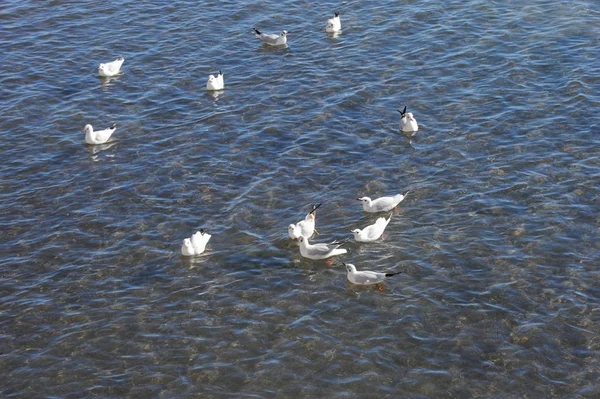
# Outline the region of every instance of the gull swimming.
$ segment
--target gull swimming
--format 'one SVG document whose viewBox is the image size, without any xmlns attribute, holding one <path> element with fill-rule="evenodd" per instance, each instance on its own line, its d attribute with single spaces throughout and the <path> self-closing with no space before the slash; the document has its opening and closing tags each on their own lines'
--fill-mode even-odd
<svg viewBox="0 0 600 399">
<path fill-rule="evenodd" d="M 402 111 L 396 110 L 401 114 L 401 118 L 399 128 L 403 132 L 414 132 L 418 131 L 418 126 L 417 122 L 412 113 L 406 113 L 407 107 L 406 105 Z"/>
<path fill-rule="evenodd" d="M 109 77 L 114 76 L 118 74 L 122 65 L 124 61 L 124 57 L 119 57 L 114 61 L 107 63 L 101 63 L 98 68 L 98 72 L 101 77 Z"/>
<path fill-rule="evenodd" d="M 309 243 L 307 238 L 301 235 L 298 239 L 300 246 L 300 252 L 302 256 L 311 259 L 316 260 L 325 259 L 330 257 L 347 253 L 347 249 L 338 248 L 349 240 L 339 241 L 335 241 L 331 243 L 327 244 L 324 243 L 312 244 Z"/>
<path fill-rule="evenodd" d="M 387 220 L 383 217 L 378 218 L 374 224 L 368 226 L 363 229 L 356 229 L 352 230 L 354 237 L 357 242 L 371 242 L 375 241 L 380 238 L 391 219 L 391 213 Z"/>
<path fill-rule="evenodd" d="M 404 194 L 399 194 L 392 196 L 381 197 L 374 200 L 372 200 L 368 197 L 357 198 L 357 200 L 361 201 L 363 206 L 364 211 L 372 213 L 385 212 L 389 211 L 396 207 L 406 196 L 410 192 L 408 191 Z"/>
<path fill-rule="evenodd" d="M 326 32 L 332 33 L 339 32 L 341 29 L 341 23 L 338 12 L 334 12 L 334 18 L 328 19 L 327 23 L 326 28 L 325 27 Z"/>
<path fill-rule="evenodd" d="M 224 87 L 224 82 L 223 75 L 222 71 L 219 71 L 219 73 L 216 78 L 215 76 L 211 74 L 208 79 L 207 84 L 206 83 L 207 90 L 211 91 L 222 90 Z"/>
<path fill-rule="evenodd" d="M 389 277 L 402 273 L 402 272 L 389 273 L 385 273 L 370 271 L 357 271 L 356 267 L 352 264 L 344 264 L 345 268 L 346 266 L 348 280 L 354 284 L 359 285 L 375 285 L 379 284 Z"/>
<path fill-rule="evenodd" d="M 286 45 L 287 41 L 287 36 L 288 32 L 284 29 L 279 35 L 273 34 L 268 34 L 262 33 L 255 28 L 253 28 L 255 36 L 262 40 L 265 44 L 273 46 L 279 46 Z"/>
<path fill-rule="evenodd" d="M 207 233 L 202 229 L 197 232 L 193 234 L 191 238 L 185 238 L 182 245 L 181 250 L 181 254 L 185 256 L 192 256 L 202 254 L 205 250 L 207 244 L 211 237 L 211 235 Z"/>
<path fill-rule="evenodd" d="M 116 124 L 112 124 L 112 126 L 106 129 L 98 131 L 94 131 L 92 125 L 88 124 L 84 127 L 85 137 L 85 142 L 92 145 L 103 144 L 107 142 L 116 129 Z"/>
<path fill-rule="evenodd" d="M 293 240 L 297 240 L 301 236 L 308 238 L 312 237 L 316 230 L 315 227 L 315 219 L 316 215 L 315 213 L 316 209 L 320 207 L 321 203 L 316 205 L 312 205 L 311 209 L 306 216 L 304 220 L 300 221 L 295 224 L 290 224 L 288 227 L 288 234 Z"/>
</svg>

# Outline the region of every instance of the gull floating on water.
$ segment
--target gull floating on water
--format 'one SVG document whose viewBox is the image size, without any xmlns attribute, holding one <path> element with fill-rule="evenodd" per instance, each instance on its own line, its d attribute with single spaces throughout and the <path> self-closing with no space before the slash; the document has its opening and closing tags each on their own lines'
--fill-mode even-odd
<svg viewBox="0 0 600 399">
<path fill-rule="evenodd" d="M 207 233 L 202 229 L 197 232 L 190 238 L 186 238 L 183 240 L 183 244 L 181 248 L 181 254 L 185 256 L 192 256 L 202 254 L 205 250 L 207 244 L 211 237 L 211 235 Z"/>
<path fill-rule="evenodd" d="M 387 220 L 383 217 L 378 218 L 374 224 L 368 226 L 363 229 L 356 229 L 352 230 L 354 237 L 357 242 L 371 242 L 375 241 L 380 238 L 391 219 L 391 213 Z"/>
<path fill-rule="evenodd" d="M 85 137 L 85 142 L 92 145 L 103 144 L 107 142 L 116 129 L 116 124 L 114 124 L 110 127 L 104 130 L 94 131 L 92 125 L 88 124 L 84 127 Z"/>
<path fill-rule="evenodd" d="M 330 19 L 328 19 L 325 31 L 331 33 L 339 32 L 341 29 L 341 23 L 338 12 L 335 12 L 334 17 Z"/>
<path fill-rule="evenodd" d="M 312 237 L 316 230 L 315 228 L 316 216 L 315 212 L 317 208 L 319 208 L 321 204 L 312 205 L 311 209 L 306 216 L 304 220 L 300 221 L 295 224 L 290 224 L 288 227 L 288 234 L 293 240 L 297 240 L 301 236 L 308 238 Z"/>
<path fill-rule="evenodd" d="M 279 46 L 286 45 L 287 41 L 287 36 L 288 32 L 284 29 L 279 35 L 273 34 L 268 34 L 262 33 L 255 28 L 253 28 L 255 36 L 262 40 L 265 44 L 273 46 Z"/>
<path fill-rule="evenodd" d="M 408 191 L 404 194 L 398 194 L 394 196 L 390 196 L 382 197 L 372 200 L 368 197 L 357 198 L 357 200 L 361 201 L 363 206 L 364 211 L 372 213 L 382 212 L 386 212 L 391 210 L 397 206 L 406 196 L 410 192 Z"/>
<path fill-rule="evenodd" d="M 406 113 L 407 107 L 406 105 L 402 111 L 396 110 L 401 114 L 401 118 L 399 128 L 403 132 L 414 132 L 418 131 L 418 126 L 417 122 L 412 113 Z"/>
<path fill-rule="evenodd" d="M 211 91 L 222 90 L 224 87 L 224 82 L 223 75 L 222 71 L 219 71 L 219 73 L 216 78 L 215 76 L 211 74 L 208 79 L 207 84 L 206 83 L 207 90 Z"/>
<path fill-rule="evenodd" d="M 389 273 L 385 273 L 370 271 L 357 271 L 356 267 L 352 264 L 344 264 L 345 268 L 346 266 L 348 280 L 354 284 L 359 285 L 374 285 L 379 284 L 389 277 L 402 273 L 402 272 Z"/>
<path fill-rule="evenodd" d="M 298 239 L 300 246 L 300 252 L 302 256 L 311 259 L 316 260 L 325 259 L 330 257 L 347 253 L 347 249 L 338 248 L 349 240 L 339 241 L 335 241 L 331 243 L 327 244 L 324 243 L 312 244 L 309 243 L 307 238 L 301 235 Z"/>
<path fill-rule="evenodd" d="M 114 61 L 107 63 L 101 63 L 98 68 L 98 72 L 101 77 L 109 77 L 114 76 L 118 74 L 122 65 L 124 61 L 124 57 L 119 57 Z"/>
</svg>

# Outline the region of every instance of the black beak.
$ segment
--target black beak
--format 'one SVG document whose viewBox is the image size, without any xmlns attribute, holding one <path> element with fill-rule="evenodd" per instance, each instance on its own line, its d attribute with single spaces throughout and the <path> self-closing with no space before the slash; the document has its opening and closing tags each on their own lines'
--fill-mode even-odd
<svg viewBox="0 0 600 399">
<path fill-rule="evenodd" d="M 311 209 L 310 213 L 314 213 L 318 207 L 319 208 L 321 205 L 321 203 L 320 203 L 316 205 L 313 205 L 312 207 L 312 211 Z"/>
</svg>

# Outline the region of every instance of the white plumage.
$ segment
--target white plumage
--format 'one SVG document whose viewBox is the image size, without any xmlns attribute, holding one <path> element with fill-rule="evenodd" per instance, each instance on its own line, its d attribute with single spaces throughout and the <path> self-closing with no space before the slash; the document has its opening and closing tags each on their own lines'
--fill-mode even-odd
<svg viewBox="0 0 600 399">
<path fill-rule="evenodd" d="M 255 36 L 259 38 L 264 43 L 268 45 L 275 46 L 281 46 L 286 45 L 287 41 L 287 36 L 288 32 L 284 29 L 279 35 L 273 34 L 268 34 L 262 33 L 255 28 L 253 28 Z"/>
<path fill-rule="evenodd" d="M 398 110 L 401 114 L 401 118 L 399 128 L 403 132 L 416 132 L 419 128 L 417 122 L 412 113 L 406 111 L 407 108 L 406 105 L 402 111 Z"/>
<path fill-rule="evenodd" d="M 98 72 L 101 77 L 109 77 L 114 76 L 119 73 L 121 67 L 124 61 L 124 57 L 119 57 L 114 61 L 107 63 L 101 63 L 98 68 Z"/>
<path fill-rule="evenodd" d="M 295 224 L 290 224 L 288 227 L 288 234 L 292 239 L 297 240 L 301 236 L 308 238 L 312 237 L 315 231 L 316 217 L 316 210 L 321 204 L 312 205 L 311 209 L 307 215 L 306 215 L 304 220 L 300 221 Z"/>
<path fill-rule="evenodd" d="M 190 238 L 185 238 L 182 245 L 181 250 L 182 255 L 187 256 L 192 256 L 202 254 L 205 250 L 207 244 L 211 237 L 211 235 L 207 233 L 202 229 L 197 232 Z"/>
<path fill-rule="evenodd" d="M 206 83 L 207 90 L 211 91 L 222 90 L 224 87 L 224 80 L 222 71 L 219 71 L 219 73 L 215 78 L 215 76 L 211 74 L 208 79 L 207 84 Z"/>
<path fill-rule="evenodd" d="M 357 200 L 361 201 L 363 206 L 364 211 L 372 213 L 382 212 L 386 212 L 391 210 L 397 206 L 406 196 L 409 192 L 408 191 L 404 194 L 398 194 L 394 196 L 390 196 L 382 197 L 372 200 L 368 197 L 357 198 Z"/>
<path fill-rule="evenodd" d="M 370 271 L 357 271 L 356 267 L 352 264 L 344 264 L 347 270 L 347 276 L 348 280 L 354 284 L 359 285 L 374 285 L 378 284 L 382 282 L 387 278 L 401 273 L 402 272 L 389 273 L 385 273 Z"/>
<path fill-rule="evenodd" d="M 371 242 L 375 241 L 380 238 L 391 219 L 391 215 L 387 220 L 383 217 L 378 218 L 374 224 L 368 226 L 363 229 L 356 229 L 352 230 L 354 237 L 357 242 Z"/>
<path fill-rule="evenodd" d="M 335 12 L 334 17 L 330 19 L 328 19 L 326 27 L 326 32 L 332 33 L 339 32 L 341 29 L 341 21 L 338 12 Z"/>
<path fill-rule="evenodd" d="M 300 246 L 300 252 L 302 256 L 311 259 L 316 260 L 325 259 L 330 257 L 347 253 L 347 250 L 339 247 L 344 244 L 348 240 L 342 241 L 337 241 L 327 244 L 324 243 L 312 244 L 309 243 L 307 238 L 301 235 L 298 239 Z"/>
<path fill-rule="evenodd" d="M 94 131 L 92 125 L 88 124 L 84 127 L 85 137 L 85 142 L 92 145 L 103 144 L 107 142 L 110 138 L 116 129 L 116 124 L 114 124 L 110 127 L 106 129 L 98 131 Z"/>
</svg>

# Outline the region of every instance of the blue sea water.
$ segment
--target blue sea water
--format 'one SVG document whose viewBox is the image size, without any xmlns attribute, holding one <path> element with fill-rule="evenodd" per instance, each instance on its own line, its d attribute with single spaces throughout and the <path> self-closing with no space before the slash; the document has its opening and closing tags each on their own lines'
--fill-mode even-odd
<svg viewBox="0 0 600 399">
<path fill-rule="evenodd" d="M 600 63 L 600 3 L 593 1 L 499 1 L 265 2 L 124 1 L 118 2 L 4 0 L 0 6 L 0 105 L 0 226 L 0 398 L 243 398 L 401 398 L 594 398 L 600 396 L 600 206 Z M 328 263 L 304 259 L 287 236 L 287 225 L 303 218 L 312 203 L 318 203 L 316 243 L 346 238 L 378 217 L 364 213 L 356 198 L 408 192 L 379 243 L 347 243 L 348 253 Z M 351 262 L 361 269 L 404 272 L 387 280 L 382 290 L 349 284 L 341 262 Z M 213 235 L 206 256 L 188 258 L 180 256 L 181 241 L 202 227 Z M 88 123 L 99 129 L 118 123 L 111 143 L 90 147 L 83 142 L 83 127 Z M 288 48 L 266 48 L 252 34 L 253 26 L 267 33 L 289 30 Z M 398 132 L 399 110 L 406 104 L 421 126 L 415 135 Z M 97 77 L 97 65 L 125 56 L 121 75 L 108 80 Z M 224 71 L 225 91 L 210 94 L 204 87 L 209 74 Z M 336 36 L 325 34 L 325 23 L 337 9 L 341 14 L 343 32 Z"/>
</svg>

